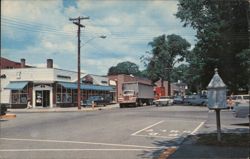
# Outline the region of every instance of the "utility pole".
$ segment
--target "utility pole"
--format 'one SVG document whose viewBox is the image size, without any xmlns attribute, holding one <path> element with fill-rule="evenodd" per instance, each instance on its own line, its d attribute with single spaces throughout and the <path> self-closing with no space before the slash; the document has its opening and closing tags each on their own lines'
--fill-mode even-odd
<svg viewBox="0 0 250 159">
<path fill-rule="evenodd" d="M 78 110 L 82 109 L 81 108 L 81 97 L 80 82 L 80 76 L 81 72 L 80 67 L 80 41 L 81 43 L 80 36 L 80 31 L 81 27 L 85 27 L 84 25 L 80 24 L 81 20 L 88 19 L 90 18 L 88 17 L 80 17 L 76 18 L 69 18 L 70 21 L 74 21 L 72 22 L 78 26 L 78 33 L 77 31 L 78 39 L 78 55 L 77 53 L 78 58 L 77 59 L 78 67 L 77 74 L 78 72 L 77 85 L 78 85 L 77 88 L 78 88 L 77 93 L 77 102 Z"/>
</svg>

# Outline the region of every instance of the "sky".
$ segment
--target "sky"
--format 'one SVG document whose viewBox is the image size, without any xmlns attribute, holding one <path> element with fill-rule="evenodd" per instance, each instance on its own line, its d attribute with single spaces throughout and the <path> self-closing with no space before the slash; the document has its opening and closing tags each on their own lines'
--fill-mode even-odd
<svg viewBox="0 0 250 159">
<path fill-rule="evenodd" d="M 178 0 L 95 0 L 5 0 L 1 0 L 1 56 L 17 62 L 22 58 L 26 58 L 26 64 L 39 67 L 46 67 L 46 59 L 53 59 L 55 68 L 77 71 L 77 26 L 71 22 L 68 18 L 87 17 L 91 18 L 80 21 L 85 27 L 81 29 L 81 71 L 89 74 L 106 75 L 110 66 L 116 66 L 119 62 L 129 61 L 137 64 L 141 70 L 145 69 L 144 63 L 139 58 L 152 49 L 148 44 L 155 37 L 165 34 L 165 35 L 176 34 L 181 36 L 187 40 L 193 47 L 195 44 L 195 31 L 191 28 L 183 27 L 183 23 L 173 15 L 177 12 Z M 104 39 L 98 38 L 103 35 L 107 37 Z"/>
</svg>

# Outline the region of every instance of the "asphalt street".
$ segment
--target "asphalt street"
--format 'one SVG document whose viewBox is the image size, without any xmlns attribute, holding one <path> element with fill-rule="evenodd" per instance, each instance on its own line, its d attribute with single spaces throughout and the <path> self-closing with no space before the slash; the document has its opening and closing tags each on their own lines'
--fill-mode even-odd
<svg viewBox="0 0 250 159">
<path fill-rule="evenodd" d="M 0 123 L 0 158 L 9 159 L 41 159 L 50 159 L 54 158 L 67 159 L 99 159 L 122 158 L 126 159 L 143 158 L 153 158 L 159 155 L 162 150 L 171 147 L 178 147 L 185 137 L 188 135 L 197 133 L 204 125 L 207 121 L 209 112 L 206 107 L 182 106 L 174 106 L 162 107 L 146 106 L 135 108 L 125 108 L 123 109 L 117 108 L 106 110 L 101 110 L 86 112 L 63 112 L 29 113 L 17 113 L 17 118 L 10 120 L 2 120 Z"/>
</svg>

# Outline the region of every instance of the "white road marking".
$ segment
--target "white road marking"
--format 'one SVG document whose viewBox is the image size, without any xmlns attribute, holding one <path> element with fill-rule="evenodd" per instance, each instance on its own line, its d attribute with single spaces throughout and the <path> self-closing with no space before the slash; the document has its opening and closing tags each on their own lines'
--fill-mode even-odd
<svg viewBox="0 0 250 159">
<path fill-rule="evenodd" d="M 60 143 L 64 143 L 81 144 L 97 145 L 110 146 L 127 147 L 141 148 L 150 149 L 155 149 L 158 147 L 150 147 L 146 146 L 134 145 L 118 144 L 104 143 L 87 142 L 76 141 L 72 141 L 58 140 L 49 140 L 33 139 L 25 139 L 9 138 L 0 138 L 0 140 L 15 141 L 21 141 L 38 142 L 43 142 Z"/>
<path fill-rule="evenodd" d="M 184 133 L 191 133 L 191 131 L 186 130 L 184 131 L 182 132 Z"/>
<path fill-rule="evenodd" d="M 191 134 L 192 135 L 193 135 L 203 126 L 205 122 L 201 122 L 193 131 Z"/>
<path fill-rule="evenodd" d="M 170 133 L 178 133 L 180 131 L 176 130 L 171 130 Z"/>
<path fill-rule="evenodd" d="M 147 137 L 151 138 L 149 137 L 158 138 L 164 138 L 173 139 L 173 137 L 165 136 L 156 136 L 142 135 L 132 135 L 135 136 L 143 137 Z"/>
<path fill-rule="evenodd" d="M 165 121 L 163 120 L 161 121 L 160 121 L 147 127 L 140 130 L 130 135 L 132 135 L 133 136 L 143 131 L 148 129 L 161 123 Z"/>
<path fill-rule="evenodd" d="M 169 134 L 169 136 L 174 137 L 178 136 L 178 134 Z"/>
<path fill-rule="evenodd" d="M 141 151 L 150 150 L 148 149 L 1 149 L 0 152 L 35 152 L 50 151 L 65 151 L 63 152 L 68 151 Z M 158 147 L 157 149 L 159 149 Z"/>
<path fill-rule="evenodd" d="M 159 134 L 157 133 L 149 133 L 149 135 L 155 136 Z"/>
<path fill-rule="evenodd" d="M 167 130 L 162 130 L 162 132 L 167 132 Z"/>
</svg>

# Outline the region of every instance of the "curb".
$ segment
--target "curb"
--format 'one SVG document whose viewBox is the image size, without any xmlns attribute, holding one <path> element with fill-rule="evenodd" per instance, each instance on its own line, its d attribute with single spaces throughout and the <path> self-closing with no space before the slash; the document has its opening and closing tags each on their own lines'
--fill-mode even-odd
<svg viewBox="0 0 250 159">
<path fill-rule="evenodd" d="M 174 147 L 170 147 L 165 149 L 164 150 L 161 154 L 158 159 L 168 159 L 171 155 L 177 151 L 178 147 L 172 146 Z"/>
<path fill-rule="evenodd" d="M 41 108 L 25 109 L 8 109 L 8 112 L 17 113 L 41 113 L 58 112 L 89 112 L 101 110 L 105 110 L 117 108 L 119 107 L 110 106 L 112 107 L 104 107 L 88 108 L 83 108 L 80 110 L 77 109 L 77 107 L 69 108 Z"/>
</svg>

